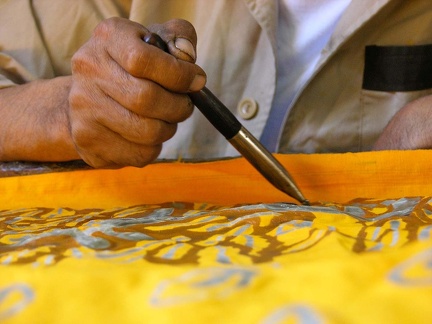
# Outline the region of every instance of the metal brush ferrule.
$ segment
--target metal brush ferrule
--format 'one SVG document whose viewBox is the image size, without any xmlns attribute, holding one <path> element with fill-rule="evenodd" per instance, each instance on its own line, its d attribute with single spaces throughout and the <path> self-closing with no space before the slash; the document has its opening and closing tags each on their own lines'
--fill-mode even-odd
<svg viewBox="0 0 432 324">
<path fill-rule="evenodd" d="M 240 131 L 228 141 L 263 175 L 263 176 L 277 188 L 283 192 L 294 198 L 303 204 L 308 205 L 310 204 L 300 191 L 294 181 L 283 166 L 275 158 L 248 130 L 243 127 L 241 127 Z"/>
</svg>

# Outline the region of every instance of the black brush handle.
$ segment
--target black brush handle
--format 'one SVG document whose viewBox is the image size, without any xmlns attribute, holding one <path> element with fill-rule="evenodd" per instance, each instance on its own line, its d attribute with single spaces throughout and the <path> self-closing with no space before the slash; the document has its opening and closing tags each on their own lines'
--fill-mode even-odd
<svg viewBox="0 0 432 324">
<path fill-rule="evenodd" d="M 190 93 L 189 96 L 194 104 L 210 122 L 228 141 L 237 134 L 240 130 L 242 126 L 241 124 L 226 106 L 207 88 L 205 87 L 198 92 Z"/>
<path fill-rule="evenodd" d="M 247 131 L 230 111 L 211 91 L 204 87 L 201 91 L 188 94 L 194 104 L 213 125 L 265 178 L 277 188 L 283 192 L 296 199 L 305 205 L 309 205 L 308 200 L 304 198 L 301 192 L 287 171 L 257 139 L 252 134 Z M 158 47 L 168 53 L 168 47 L 157 34 L 152 34 L 143 39 L 148 43 Z"/>
<path fill-rule="evenodd" d="M 239 132 L 242 126 L 241 124 L 232 113 L 209 89 L 205 87 L 202 90 L 188 94 L 194 104 L 210 122 L 225 138 L 229 140 Z M 168 53 L 168 48 L 165 42 L 156 34 L 152 33 L 145 36 L 144 41 L 149 44 L 153 45 Z"/>
</svg>

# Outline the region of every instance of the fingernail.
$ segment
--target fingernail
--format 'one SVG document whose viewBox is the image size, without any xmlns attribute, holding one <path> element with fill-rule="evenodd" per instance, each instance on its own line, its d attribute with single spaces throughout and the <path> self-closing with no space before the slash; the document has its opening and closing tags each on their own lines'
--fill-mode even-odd
<svg viewBox="0 0 432 324">
<path fill-rule="evenodd" d="M 181 51 L 186 54 L 193 59 L 194 62 L 196 59 L 196 53 L 192 44 L 190 41 L 184 38 L 177 38 L 175 41 L 175 47 Z"/>
<path fill-rule="evenodd" d="M 206 77 L 202 75 L 198 74 L 197 74 L 191 84 L 189 88 L 189 91 L 194 92 L 201 90 L 205 85 L 206 81 Z"/>
</svg>

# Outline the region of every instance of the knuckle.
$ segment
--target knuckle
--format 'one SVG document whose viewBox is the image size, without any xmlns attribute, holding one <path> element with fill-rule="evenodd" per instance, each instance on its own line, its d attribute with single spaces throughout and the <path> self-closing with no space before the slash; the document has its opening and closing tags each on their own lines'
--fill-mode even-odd
<svg viewBox="0 0 432 324">
<path fill-rule="evenodd" d="M 114 157 L 113 161 L 115 165 L 123 167 L 126 166 L 131 166 L 140 168 L 145 166 L 154 161 L 159 155 L 162 149 L 162 144 L 151 146 L 142 146 L 136 147 L 125 156 L 124 154 L 120 156 Z"/>
<path fill-rule="evenodd" d="M 94 137 L 90 132 L 89 134 L 88 128 L 83 126 L 82 123 L 78 123 L 78 125 L 74 124 L 71 130 L 72 137 L 75 144 L 78 148 L 83 149 L 93 149 L 95 144 Z"/>
<path fill-rule="evenodd" d="M 191 63 L 180 60 L 176 60 L 170 64 L 166 66 L 166 76 L 167 82 L 172 90 L 181 93 L 185 93 L 190 92 L 192 85 L 195 89 L 198 85 L 193 84 L 194 80 L 200 72 L 196 65 Z M 203 83 L 206 77 L 203 74 Z"/>
<path fill-rule="evenodd" d="M 72 115 L 73 117 L 73 113 L 82 106 L 83 98 L 78 94 L 74 94 L 76 93 L 75 91 L 70 93 L 68 98 L 68 102 L 70 109 L 71 110 L 69 114 L 70 116 Z"/>
<path fill-rule="evenodd" d="M 72 56 L 71 61 L 71 67 L 72 75 L 77 75 L 92 76 L 100 74 L 98 61 L 88 48 L 88 45 L 85 45 Z"/>
<path fill-rule="evenodd" d="M 174 102 L 174 106 L 169 110 L 170 114 L 171 115 L 167 116 L 167 121 L 171 123 L 179 123 L 184 121 L 189 118 L 192 114 L 194 109 L 194 105 L 191 100 L 187 95 L 177 95 L 173 101 Z"/>
<path fill-rule="evenodd" d="M 137 86 L 136 92 L 127 97 L 127 101 L 129 105 L 137 111 L 141 111 L 144 115 L 148 109 L 149 110 L 151 106 L 158 101 L 159 94 L 156 87 L 150 82 L 145 82 Z"/>
<path fill-rule="evenodd" d="M 162 144 L 155 144 L 157 145 L 145 146 L 140 146 L 138 147 L 126 157 L 122 156 L 116 161 L 118 165 L 127 166 L 131 166 L 140 168 L 145 166 L 154 161 L 159 155 L 162 149 Z"/>
<path fill-rule="evenodd" d="M 71 61 L 71 67 L 72 73 L 82 71 L 84 66 L 88 65 L 87 64 L 87 58 L 84 52 L 85 52 L 84 48 L 83 48 L 79 50 L 72 56 Z"/>
<path fill-rule="evenodd" d="M 95 91 L 90 91 L 87 84 L 74 84 L 71 88 L 69 93 L 68 102 L 70 109 L 70 113 L 72 117 L 80 119 L 85 118 L 93 117 L 89 112 L 94 110 L 95 105 L 94 98 L 87 93 L 92 93 Z"/>
<path fill-rule="evenodd" d="M 104 147 L 99 144 L 104 142 L 104 134 L 101 130 L 101 128 L 98 124 L 94 119 L 92 114 L 87 111 L 89 110 L 84 110 L 84 111 L 74 114 L 73 119 L 71 119 L 71 125 L 70 130 L 73 141 L 77 148 L 84 151 L 89 152 L 96 152 L 100 147 Z"/>
<path fill-rule="evenodd" d="M 68 102 L 70 109 L 69 114 L 69 118 L 75 118 L 82 113 L 83 109 L 87 104 L 88 103 L 87 98 L 77 91 L 71 91 L 70 96 L 69 94 Z"/>
<path fill-rule="evenodd" d="M 180 122 L 184 121 L 189 118 L 192 114 L 194 109 L 194 105 L 191 100 L 188 96 L 184 96 L 186 103 L 184 104 L 182 109 L 180 109 L 180 112 L 178 122 Z"/>
<path fill-rule="evenodd" d="M 159 145 L 173 137 L 175 133 L 177 128 L 177 124 L 169 124 L 159 120 L 151 119 L 146 122 L 146 127 L 143 128 L 143 132 L 141 135 L 146 145 Z"/>
<path fill-rule="evenodd" d="M 82 158 L 86 163 L 94 168 L 99 169 L 113 169 L 121 167 L 117 164 L 113 162 L 104 160 L 104 159 L 97 157 L 83 155 Z"/>
<path fill-rule="evenodd" d="M 115 17 L 111 17 L 100 22 L 95 28 L 93 32 L 93 36 L 96 37 L 104 39 L 108 39 L 117 28 L 118 28 L 119 18 Z"/>
<path fill-rule="evenodd" d="M 123 62 L 123 68 L 130 74 L 134 76 L 140 76 L 141 74 L 145 75 L 146 73 L 145 71 L 152 68 L 152 65 L 147 58 L 145 54 L 141 49 L 138 49 L 133 46 L 128 46 L 124 49 Z"/>
<path fill-rule="evenodd" d="M 143 167 L 155 160 L 159 155 L 162 149 L 162 144 L 158 144 L 156 145 L 143 147 L 142 149 L 138 150 L 138 152 L 135 156 L 134 162 L 133 160 L 131 164 L 131 165 L 137 167 Z"/>
</svg>

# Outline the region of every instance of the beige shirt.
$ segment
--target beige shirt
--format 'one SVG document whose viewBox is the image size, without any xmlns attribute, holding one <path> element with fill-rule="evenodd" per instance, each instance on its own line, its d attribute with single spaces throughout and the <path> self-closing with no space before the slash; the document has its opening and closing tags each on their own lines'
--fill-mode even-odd
<svg viewBox="0 0 432 324">
<path fill-rule="evenodd" d="M 252 120 L 238 119 L 259 139 L 268 117 L 275 90 L 277 77 L 276 64 L 277 0 L 176 0 L 115 0 L 108 1 L 98 0 L 36 0 L 31 2 L 22 0 L 0 0 L 0 87 L 24 83 L 36 79 L 70 74 L 70 57 L 90 36 L 94 27 L 103 19 L 113 16 L 125 17 L 145 25 L 162 22 L 174 18 L 185 18 L 195 25 L 198 36 L 198 64 L 202 66 L 208 75 L 208 87 L 237 115 L 237 106 L 245 97 L 256 101 L 260 110 Z M 293 106 L 286 122 L 279 150 L 283 152 L 324 152 L 357 151 L 369 149 L 391 117 L 408 101 L 432 92 L 428 90 L 404 92 L 381 92 L 362 89 L 364 62 L 364 49 L 366 45 L 412 45 L 432 43 L 430 24 L 432 20 L 432 2 L 419 0 L 353 0 L 321 55 L 317 71 L 300 93 Z M 162 158 L 212 158 L 238 154 L 222 136 L 218 134 L 197 109 L 191 118 L 179 126 L 177 134 L 163 146 Z"/>
</svg>

